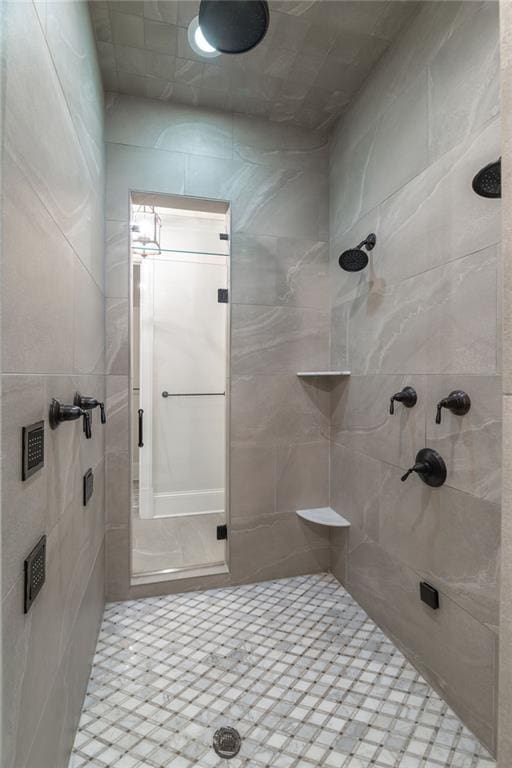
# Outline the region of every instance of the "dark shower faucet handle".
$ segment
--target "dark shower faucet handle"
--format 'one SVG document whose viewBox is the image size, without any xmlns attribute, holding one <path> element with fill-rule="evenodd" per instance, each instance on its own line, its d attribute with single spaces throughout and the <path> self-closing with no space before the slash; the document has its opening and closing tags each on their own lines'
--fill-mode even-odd
<svg viewBox="0 0 512 768">
<path fill-rule="evenodd" d="M 435 420 L 436 424 L 441 424 L 442 416 L 442 409 L 445 408 L 449 410 L 452 414 L 461 416 L 467 414 L 471 407 L 471 401 L 469 396 L 463 390 L 454 390 L 449 395 L 438 402 L 436 408 L 436 416 Z"/>
<path fill-rule="evenodd" d="M 447 471 L 445 463 L 442 457 L 434 449 L 428 448 L 423 448 L 417 452 L 414 465 L 408 469 L 406 473 L 401 478 L 402 482 L 406 481 L 413 472 L 417 473 L 418 477 L 427 485 L 431 487 L 439 487 L 445 483 L 447 475 Z"/>
<path fill-rule="evenodd" d="M 414 472 L 421 473 L 428 473 L 430 466 L 425 462 L 416 463 L 410 468 L 407 471 L 401 478 L 402 482 L 406 481 L 410 475 Z"/>
<path fill-rule="evenodd" d="M 389 412 L 392 416 L 394 413 L 394 401 L 401 402 L 405 407 L 409 408 L 413 407 L 417 401 L 417 394 L 415 390 L 410 386 L 406 386 L 400 391 L 391 396 L 390 401 L 390 405 Z"/>
<path fill-rule="evenodd" d="M 100 419 L 102 424 L 106 424 L 106 418 L 105 407 L 104 403 L 97 400 L 96 398 L 82 395 L 76 391 L 74 399 L 74 404 L 79 407 L 85 410 L 89 411 L 98 407 L 100 408 Z M 84 426 L 84 432 L 85 430 L 85 424 Z"/>
<path fill-rule="evenodd" d="M 91 439 L 92 435 L 91 422 L 91 418 L 89 410 L 84 410 L 82 414 L 83 418 L 84 433 L 87 439 Z"/>
</svg>

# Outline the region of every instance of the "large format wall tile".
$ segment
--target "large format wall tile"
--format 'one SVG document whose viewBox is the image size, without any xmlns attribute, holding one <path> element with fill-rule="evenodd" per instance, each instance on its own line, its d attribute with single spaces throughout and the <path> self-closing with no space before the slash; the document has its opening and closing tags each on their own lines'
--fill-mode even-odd
<svg viewBox="0 0 512 768">
<path fill-rule="evenodd" d="M 87 6 L 81 3 L 47 2 L 46 7 L 46 38 L 58 76 L 68 103 L 77 134 L 88 164 L 92 179 L 101 189 L 104 185 L 104 143 L 103 139 L 104 101 L 97 61 L 87 53 L 94 48 L 93 32 Z"/>
<path fill-rule="evenodd" d="M 105 300 L 103 294 L 95 282 L 81 263 L 75 260 L 74 272 L 74 368 L 77 373 L 102 373 L 105 369 Z"/>
<path fill-rule="evenodd" d="M 430 158 L 437 158 L 499 112 L 499 45 L 498 26 L 499 4 L 494 2 L 484 2 L 476 13 L 457 29 L 440 49 L 429 67 L 430 93 Z"/>
<path fill-rule="evenodd" d="M 325 238 L 326 232 L 325 210 L 326 179 L 324 175 L 315 171 L 306 171 L 291 169 L 284 170 L 259 166 L 247 165 L 244 183 L 233 202 L 233 228 L 235 232 L 242 231 L 259 234 L 268 234 L 278 236 L 321 240 Z"/>
<path fill-rule="evenodd" d="M 325 310 L 327 305 L 327 282 L 329 259 L 327 243 L 322 241 L 311 241 L 291 238 L 280 238 L 235 233 L 232 243 L 231 292 L 233 302 L 242 304 L 283 305 L 306 307 Z"/>
<path fill-rule="evenodd" d="M 16 165 L 8 156 L 4 172 L 4 256 L 2 280 L 3 335 L 3 355 L 2 366 L 4 372 L 71 372 L 74 364 L 73 306 L 71 301 L 74 289 L 74 255 L 73 250 Z M 53 343 L 48 346 L 49 338 Z"/>
<path fill-rule="evenodd" d="M 402 467 L 410 465 L 419 447 L 425 444 L 426 396 L 426 377 L 417 375 L 390 374 L 382 375 L 351 376 L 337 385 L 332 396 L 332 439 L 334 443 Z M 395 402 L 394 415 L 389 414 L 390 397 L 406 386 L 412 386 L 416 391 L 418 399 L 415 407 L 409 408 Z"/>
<path fill-rule="evenodd" d="M 326 137 L 320 132 L 312 132 L 278 123 L 264 123 L 260 120 L 249 121 L 241 115 L 234 115 L 233 123 L 234 156 L 246 161 L 283 168 L 301 168 L 327 172 L 328 155 Z"/>
<path fill-rule="evenodd" d="M 379 62 L 379 66 L 374 70 L 343 120 L 343 131 L 337 131 L 333 143 L 338 144 L 340 152 L 344 147 L 350 150 L 359 139 L 361 126 L 368 125 L 380 117 L 395 101 L 426 69 L 441 47 L 454 33 L 458 27 L 478 11 L 481 3 L 457 2 L 421 4 L 416 17 L 401 33 L 400 44 L 391 46 Z"/>
<path fill-rule="evenodd" d="M 122 298 L 127 299 L 129 294 L 129 260 L 127 255 L 129 250 L 129 228 L 126 221 L 110 221 L 106 220 L 105 269 L 106 276 L 105 295 L 110 298 Z"/>
<path fill-rule="evenodd" d="M 52 396 L 69 405 L 76 391 L 104 400 L 104 212 L 103 95 L 87 6 L 82 3 L 4 3 L 5 127 L 1 149 L 5 161 L 2 178 L 4 257 L 3 267 L 2 380 L 2 467 L 2 626 L 9 629 L 2 636 L 2 677 L 8 696 L 2 714 L 2 763 L 7 768 L 66 768 L 86 686 L 104 600 L 105 472 L 103 427 L 94 411 L 92 440 L 84 440 L 82 421 L 64 423 L 53 431 L 48 424 L 48 408 Z M 27 615 L 23 614 L 24 560 L 42 535 L 47 534 L 47 580 Z M 25 481 L 21 480 L 21 428 L 45 420 L 44 468 Z M 83 473 L 90 467 L 94 473 L 94 493 L 87 506 L 83 506 Z"/>
<path fill-rule="evenodd" d="M 413 475 L 405 484 L 400 482 L 401 469 L 394 467 L 383 468 L 379 499 L 379 543 L 393 558 L 407 565 L 443 591 L 481 622 L 493 626 L 498 625 L 498 596 L 497 591 L 499 565 L 500 513 L 499 506 L 479 499 L 446 486 L 432 490 Z"/>
<path fill-rule="evenodd" d="M 349 228 L 364 214 L 423 170 L 428 164 L 428 130 L 427 113 L 426 74 L 422 76 L 402 95 L 376 123 L 362 126 L 360 142 L 352 148 L 346 148 L 330 169 L 331 183 L 331 221 L 336 222 L 336 228 L 343 230 Z"/>
<path fill-rule="evenodd" d="M 106 406 L 108 413 L 108 418 L 106 426 L 106 446 L 107 454 L 112 451 L 129 450 L 129 431 L 130 433 L 129 416 L 128 375 L 108 375 L 106 378 Z"/>
<path fill-rule="evenodd" d="M 496 713 L 494 704 L 496 669 L 493 632 L 498 624 L 498 577 L 500 541 L 500 407 L 501 325 L 500 201 L 477 197 L 470 184 L 477 170 L 501 155 L 497 62 L 498 44 L 498 4 L 493 2 L 424 3 L 397 43 L 386 52 L 330 139 L 330 234 L 331 366 L 350 369 L 353 376 L 332 388 L 331 463 L 331 504 L 353 522 L 348 534 L 331 535 L 331 568 L 379 623 L 389 632 L 434 686 L 438 687 L 465 721 L 492 750 L 495 744 Z M 447 462 L 447 485 L 431 491 L 414 475 L 402 484 L 400 478 L 421 447 L 437 448 Z M 366 270 L 355 274 L 345 273 L 338 267 L 338 254 L 362 241 L 371 231 L 378 236 Z M 472 409 L 464 418 L 444 412 L 441 425 L 434 424 L 436 402 L 459 387 L 471 393 Z M 417 389 L 418 403 L 411 411 L 397 404 L 394 417 L 388 414 L 389 396 L 407 383 Z M 441 591 L 441 609 L 434 614 L 419 602 L 416 586 L 425 577 Z M 472 634 L 465 649 L 460 638 Z"/>
<path fill-rule="evenodd" d="M 106 334 L 106 369 L 109 374 L 129 374 L 129 303 L 128 299 L 110 298 L 105 299 L 105 312 L 107 333 Z"/>
<path fill-rule="evenodd" d="M 232 522 L 242 520 L 256 522 L 259 518 L 275 512 L 276 506 L 277 448 L 271 444 L 237 443 L 232 435 L 230 450 L 230 518 Z"/>
<path fill-rule="evenodd" d="M 251 374 L 288 373 L 307 370 L 325 370 L 328 366 L 328 316 L 326 312 L 285 307 L 274 307 L 247 305 L 232 305 L 232 345 L 231 354 L 233 374 Z"/>
<path fill-rule="evenodd" d="M 329 391 L 323 390 L 314 384 L 300 379 L 294 372 L 271 375 L 237 375 L 232 378 L 230 403 L 231 407 L 231 439 L 238 443 L 275 445 L 280 443 L 309 442 L 320 441 L 329 436 Z"/>
<path fill-rule="evenodd" d="M 129 191 L 145 191 L 175 194 L 184 194 L 185 156 L 180 153 L 157 150 L 141 147 L 108 143 L 107 151 L 106 219 L 127 222 L 129 218 Z"/>
<path fill-rule="evenodd" d="M 351 308 L 349 324 L 350 344 L 349 354 L 351 369 L 355 374 L 376 372 L 447 373 L 453 372 L 487 374 L 496 373 L 497 347 L 497 249 L 492 247 L 394 285 L 381 285 L 370 294 L 354 301 Z M 475 305 L 481 309 L 478 314 L 474 312 Z"/>
<path fill-rule="evenodd" d="M 295 511 L 299 509 L 323 507 L 328 506 L 329 500 L 329 443 L 326 439 L 320 442 L 279 445 L 277 449 L 276 466 L 277 479 L 276 486 L 276 507 L 278 511 L 287 510 Z"/>
<path fill-rule="evenodd" d="M 107 109 L 107 120 L 106 141 L 119 144 L 145 147 L 197 155 L 230 159 L 232 155 L 232 116 L 216 112 L 199 111 L 191 107 L 154 101 L 148 110 L 148 103 L 145 99 L 113 96 L 109 98 Z"/>
<path fill-rule="evenodd" d="M 500 123 L 499 118 L 445 154 L 393 196 L 384 201 L 380 208 L 378 245 L 376 249 L 375 268 L 378 275 L 389 283 L 394 283 L 465 255 L 479 251 L 498 242 L 500 238 L 500 206 L 496 201 L 479 197 L 472 190 L 471 179 L 478 169 L 486 165 L 491 157 L 498 157 L 500 153 Z"/>
<path fill-rule="evenodd" d="M 509 395 L 512 391 L 512 264 L 511 260 L 512 228 L 512 218 L 510 214 L 512 145 L 511 140 L 512 98 L 512 3 L 500 3 L 501 63 L 501 91 L 503 120 L 502 161 L 505 171 L 503 175 L 503 202 L 504 208 L 502 220 L 503 286 L 503 411 L 502 546 L 502 561 L 500 577 L 500 626 L 498 740 L 499 768 L 505 768 L 512 763 L 512 685 L 512 508 L 512 399 Z"/>
<path fill-rule="evenodd" d="M 373 540 L 378 542 L 380 505 L 380 497 L 382 482 L 383 467 L 382 463 L 365 454 L 359 453 L 339 445 L 333 444 L 331 448 L 331 476 L 330 505 L 339 513 Z"/>
<path fill-rule="evenodd" d="M 6 95 L 4 139 L 6 149 L 30 181 L 31 185 L 85 265 L 89 268 L 98 242 L 98 229 L 101 219 L 98 215 L 98 190 L 94 188 L 87 164 L 66 101 L 32 3 L 8 3 L 6 14 Z M 28 38 L 32 41 L 28 55 L 20 55 L 21 50 L 27 52 L 25 43 Z M 37 131 L 37 142 L 35 138 L 35 127 Z"/>
<path fill-rule="evenodd" d="M 47 486 L 47 471 L 39 472 L 23 483 L 21 479 L 20 425 L 31 424 L 46 418 L 46 388 L 44 376 L 10 376 L 3 378 L 2 391 L 2 453 L 3 457 L 2 488 L 2 595 L 4 596 L 17 579 L 21 578 L 23 571 L 23 559 L 44 532 L 52 528 L 55 521 L 52 508 L 48 505 Z"/>
<path fill-rule="evenodd" d="M 399 563 L 376 544 L 358 539 L 356 531 L 350 530 L 347 588 L 382 628 L 390 635 L 411 661 L 427 678 L 449 703 L 473 732 L 477 733 L 492 752 L 494 747 L 495 709 L 496 689 L 494 675 L 496 648 L 496 635 L 448 598 L 441 593 L 443 609 L 435 612 L 420 601 L 418 593 L 418 574 Z"/>
<path fill-rule="evenodd" d="M 232 577 L 236 583 L 245 583 L 326 570 L 329 562 L 329 537 L 328 530 L 308 523 L 298 517 L 294 510 L 265 515 L 260 518 L 253 524 L 248 520 L 233 520 L 231 527 L 231 561 L 230 566 Z"/>
<path fill-rule="evenodd" d="M 105 573 L 104 564 L 105 557 L 103 546 L 99 552 L 88 582 L 88 586 L 77 612 L 77 619 L 73 627 L 72 635 L 54 683 L 48 692 L 47 703 L 34 735 L 26 766 L 32 768 L 40 768 L 45 765 L 54 768 L 67 768 L 69 756 L 75 736 L 82 705 L 83 692 L 89 679 L 92 661 L 103 614 Z"/>
</svg>

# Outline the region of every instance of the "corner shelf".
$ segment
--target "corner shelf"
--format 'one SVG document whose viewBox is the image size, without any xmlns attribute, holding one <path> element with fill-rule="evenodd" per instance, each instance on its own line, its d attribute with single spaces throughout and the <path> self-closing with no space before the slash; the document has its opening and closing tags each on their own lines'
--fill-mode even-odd
<svg viewBox="0 0 512 768">
<path fill-rule="evenodd" d="M 350 522 L 330 507 L 322 507 L 318 508 L 296 510 L 296 514 L 307 521 L 315 523 L 320 525 L 334 527 L 350 527 Z"/>
<path fill-rule="evenodd" d="M 351 371 L 301 371 L 296 374 L 300 378 L 315 377 L 342 377 L 351 375 Z"/>
</svg>

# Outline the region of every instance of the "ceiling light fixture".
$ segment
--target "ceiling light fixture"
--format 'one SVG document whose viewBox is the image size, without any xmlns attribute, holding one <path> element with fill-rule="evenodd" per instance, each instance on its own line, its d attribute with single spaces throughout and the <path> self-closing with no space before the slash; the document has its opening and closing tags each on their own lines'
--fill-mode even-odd
<svg viewBox="0 0 512 768">
<path fill-rule="evenodd" d="M 269 6 L 267 0 L 201 0 L 198 18 L 200 28 L 205 38 L 211 46 L 219 52 L 227 54 L 240 54 L 250 51 L 260 43 L 266 35 L 270 21 Z"/>
<path fill-rule="evenodd" d="M 193 51 L 201 57 L 212 58 L 219 56 L 220 52 L 207 41 L 199 24 L 199 19 L 197 15 L 191 21 L 188 28 L 188 41 Z"/>
<path fill-rule="evenodd" d="M 161 253 L 160 239 L 162 223 L 161 219 L 154 206 L 146 205 L 140 205 L 132 212 L 131 228 L 132 247 L 139 249 L 147 249 L 155 253 Z"/>
</svg>

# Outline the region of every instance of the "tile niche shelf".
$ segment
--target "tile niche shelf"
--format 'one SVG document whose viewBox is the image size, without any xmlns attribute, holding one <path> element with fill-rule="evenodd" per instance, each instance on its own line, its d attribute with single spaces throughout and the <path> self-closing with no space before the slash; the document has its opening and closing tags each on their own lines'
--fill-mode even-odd
<svg viewBox="0 0 512 768">
<path fill-rule="evenodd" d="M 319 507 L 321 508 L 316 508 L 296 510 L 296 514 L 307 521 L 326 526 L 335 527 L 350 527 L 350 522 L 330 507 Z"/>
<path fill-rule="evenodd" d="M 296 374 L 298 377 L 305 378 L 312 377 L 310 378 L 319 377 L 346 377 L 351 375 L 351 371 L 301 371 Z"/>
</svg>

